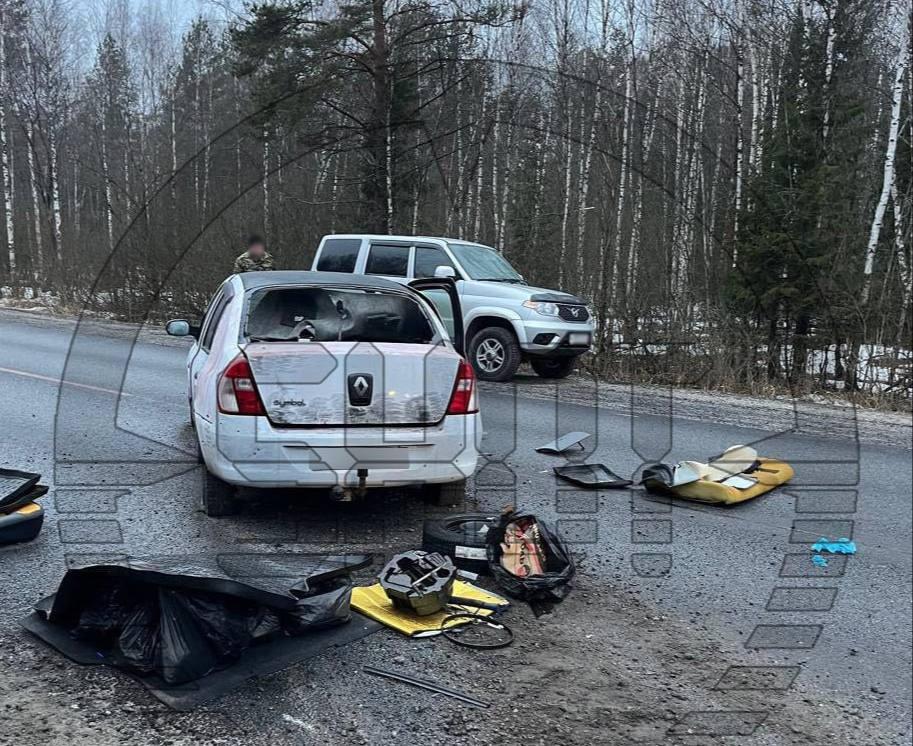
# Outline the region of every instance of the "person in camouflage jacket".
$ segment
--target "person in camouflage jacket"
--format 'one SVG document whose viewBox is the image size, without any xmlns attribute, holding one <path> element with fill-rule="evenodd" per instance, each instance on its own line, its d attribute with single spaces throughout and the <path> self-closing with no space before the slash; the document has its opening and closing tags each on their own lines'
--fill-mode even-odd
<svg viewBox="0 0 913 746">
<path fill-rule="evenodd" d="M 239 273 L 255 271 L 275 270 L 273 258 L 267 251 L 263 239 L 258 236 L 251 236 L 248 241 L 248 247 L 246 251 L 236 258 L 233 269 L 233 273 Z"/>
</svg>

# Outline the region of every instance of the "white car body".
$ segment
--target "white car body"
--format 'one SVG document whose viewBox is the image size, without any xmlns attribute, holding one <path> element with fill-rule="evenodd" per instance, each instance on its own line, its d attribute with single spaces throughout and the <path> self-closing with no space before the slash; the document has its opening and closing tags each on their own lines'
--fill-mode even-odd
<svg viewBox="0 0 913 746">
<path fill-rule="evenodd" d="M 450 414 L 458 373 L 465 373 L 461 356 L 432 305 L 420 292 L 379 278 L 312 272 L 259 272 L 230 276 L 216 292 L 200 328 L 189 332 L 196 337 L 187 357 L 189 401 L 202 458 L 210 474 L 231 485 L 265 488 L 315 487 L 344 489 L 459 482 L 474 474 L 482 432 L 479 412 Z M 247 333 L 248 306 L 255 291 L 303 288 L 329 293 L 369 293 L 371 299 L 390 293 L 416 302 L 435 332 L 433 344 L 344 341 L 252 341 Z M 225 396 L 231 397 L 234 380 L 225 383 L 226 370 L 241 356 L 246 358 L 263 411 L 256 415 L 225 412 Z M 367 383 L 371 379 L 370 404 L 353 406 L 353 388 Z M 169 333 L 180 334 L 179 325 L 187 322 L 169 322 Z M 346 324 L 365 323 L 349 314 Z"/>
</svg>

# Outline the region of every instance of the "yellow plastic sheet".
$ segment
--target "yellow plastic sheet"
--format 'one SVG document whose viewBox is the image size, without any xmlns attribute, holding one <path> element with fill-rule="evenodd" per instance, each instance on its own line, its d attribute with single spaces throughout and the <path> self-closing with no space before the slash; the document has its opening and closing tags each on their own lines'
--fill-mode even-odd
<svg viewBox="0 0 913 746">
<path fill-rule="evenodd" d="M 444 611 L 425 616 L 420 616 L 396 609 L 379 583 L 371 586 L 353 588 L 351 606 L 361 613 L 410 637 L 425 632 L 439 630 L 445 617 L 459 610 L 464 610 L 488 616 L 494 612 L 490 610 L 454 605 L 449 607 L 453 611 Z M 506 608 L 510 604 L 506 599 L 465 582 L 456 579 L 453 589 L 453 596 L 496 604 Z M 448 622 L 448 627 L 468 622 L 469 620 L 454 619 Z"/>
</svg>

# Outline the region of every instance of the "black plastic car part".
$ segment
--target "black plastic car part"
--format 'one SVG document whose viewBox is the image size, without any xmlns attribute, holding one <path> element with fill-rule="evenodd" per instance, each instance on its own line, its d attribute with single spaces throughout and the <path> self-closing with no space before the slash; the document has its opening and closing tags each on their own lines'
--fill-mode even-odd
<svg viewBox="0 0 913 746">
<path fill-rule="evenodd" d="M 632 480 L 624 478 L 616 474 L 603 464 L 578 464 L 554 467 L 555 475 L 573 483 L 592 488 L 624 488 L 633 484 Z"/>
<path fill-rule="evenodd" d="M 454 581 L 456 577 L 456 567 L 447 555 L 417 550 L 412 550 L 393 557 L 380 573 L 379 582 L 396 608 L 424 616 L 441 611 L 450 601 Z"/>
<path fill-rule="evenodd" d="M 32 491 L 40 479 L 40 474 L 8 469 L 0 469 L 0 512 L 4 512 L 12 503 Z"/>
<path fill-rule="evenodd" d="M 556 454 L 560 454 L 566 451 L 575 445 L 579 445 L 581 449 L 585 449 L 581 442 L 590 437 L 590 433 L 580 432 L 578 431 L 565 434 L 555 440 L 537 447 L 535 450 L 541 453 Z"/>
</svg>

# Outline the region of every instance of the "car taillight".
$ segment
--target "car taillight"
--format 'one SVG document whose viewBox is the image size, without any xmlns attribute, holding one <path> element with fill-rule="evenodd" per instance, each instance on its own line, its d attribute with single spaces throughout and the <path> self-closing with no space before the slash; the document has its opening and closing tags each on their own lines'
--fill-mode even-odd
<svg viewBox="0 0 913 746">
<path fill-rule="evenodd" d="M 217 394 L 219 412 L 226 414 L 249 415 L 266 415 L 264 411 L 248 361 L 242 352 L 228 366 L 219 378 Z"/>
<path fill-rule="evenodd" d="M 462 415 L 476 413 L 478 409 L 475 384 L 476 380 L 472 366 L 464 360 L 460 360 L 455 384 L 448 408 L 447 414 L 453 414 Z"/>
</svg>

